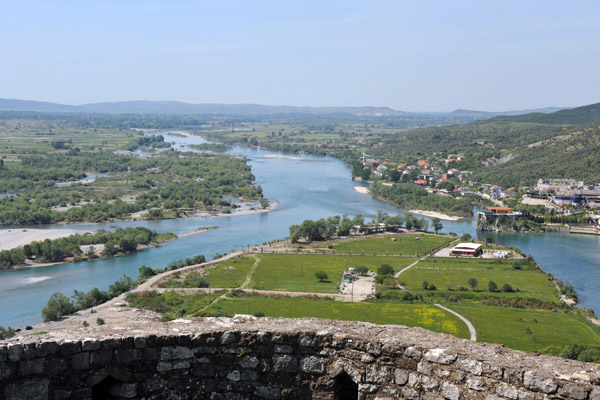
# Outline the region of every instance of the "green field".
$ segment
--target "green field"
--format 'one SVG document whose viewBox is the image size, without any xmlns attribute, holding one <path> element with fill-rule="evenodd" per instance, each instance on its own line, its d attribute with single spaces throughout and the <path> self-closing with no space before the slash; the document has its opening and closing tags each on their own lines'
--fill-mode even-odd
<svg viewBox="0 0 600 400">
<path fill-rule="evenodd" d="M 242 285 L 256 260 L 254 257 L 236 257 L 236 258 L 216 263 L 214 269 L 211 268 L 207 269 L 204 278 L 209 282 L 211 287 L 218 288 L 236 288 Z"/>
<path fill-rule="evenodd" d="M 457 337 L 469 338 L 469 331 L 465 324 L 454 316 L 434 306 L 426 305 L 387 303 L 352 303 L 327 300 L 314 300 L 303 298 L 238 297 L 222 300 L 207 309 L 207 313 L 233 315 L 238 313 L 247 314 L 253 314 L 260 312 L 269 317 L 283 317 L 292 318 L 311 317 L 352 321 L 361 321 L 379 324 L 389 324 L 422 327 L 433 331 L 449 333 Z"/>
<path fill-rule="evenodd" d="M 185 315 L 196 311 L 206 306 L 218 296 L 222 292 L 207 293 L 199 292 L 191 294 L 187 293 L 171 292 L 160 293 L 151 291 L 136 293 L 129 293 L 126 297 L 127 302 L 133 307 L 148 309 L 159 313 L 169 318 L 173 318 Z"/>
<path fill-rule="evenodd" d="M 490 296 L 535 298 L 551 302 L 558 302 L 557 291 L 553 284 L 544 273 L 538 270 L 532 265 L 524 264 L 521 270 L 513 269 L 513 262 L 509 261 L 484 260 L 478 259 L 450 259 L 429 257 L 405 272 L 400 276 L 399 280 L 404 287 L 413 292 L 425 295 L 465 294 L 465 293 L 482 295 L 486 297 Z M 506 283 L 512 286 L 515 292 L 488 292 L 488 281 L 494 281 L 500 289 Z M 423 280 L 438 287 L 436 291 L 424 290 L 422 286 Z M 470 277 L 479 280 L 474 292 L 468 283 Z"/>
<path fill-rule="evenodd" d="M 335 251 L 340 253 L 361 254 L 404 255 L 416 256 L 417 255 L 421 256 L 441 247 L 456 239 L 452 237 L 422 234 L 420 235 L 400 235 L 381 237 L 376 237 L 338 242 L 334 241 L 329 243 Z"/>
<path fill-rule="evenodd" d="M 295 255 L 259 254 L 261 260 L 251 279 L 250 288 L 260 290 L 274 290 L 300 292 L 331 293 L 337 293 L 343 272 L 349 268 L 363 265 L 374 271 L 382 264 L 389 264 L 397 271 L 415 261 L 415 258 L 405 257 L 359 256 L 311 255 Z M 321 283 L 315 276 L 316 271 L 325 271 L 330 279 Z"/>
<path fill-rule="evenodd" d="M 600 328 L 587 321 L 583 316 L 548 311 L 526 310 L 510 308 L 462 304 L 446 304 L 447 307 L 459 313 L 471 321 L 477 331 L 478 341 L 503 344 L 508 347 L 526 351 L 538 351 L 543 348 L 552 345 L 587 344 L 600 345 Z"/>
</svg>

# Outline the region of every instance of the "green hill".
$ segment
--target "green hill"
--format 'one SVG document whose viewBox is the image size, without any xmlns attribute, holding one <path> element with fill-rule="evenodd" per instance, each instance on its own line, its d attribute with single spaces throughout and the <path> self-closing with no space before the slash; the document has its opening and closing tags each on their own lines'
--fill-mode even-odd
<svg viewBox="0 0 600 400">
<path fill-rule="evenodd" d="M 570 109 L 561 110 L 550 114 L 538 113 L 533 113 L 515 116 L 499 116 L 492 119 L 493 120 L 497 120 L 521 122 L 526 122 L 546 124 L 584 124 L 596 122 L 600 122 L 600 103 L 597 103 L 589 105 Z"/>
</svg>

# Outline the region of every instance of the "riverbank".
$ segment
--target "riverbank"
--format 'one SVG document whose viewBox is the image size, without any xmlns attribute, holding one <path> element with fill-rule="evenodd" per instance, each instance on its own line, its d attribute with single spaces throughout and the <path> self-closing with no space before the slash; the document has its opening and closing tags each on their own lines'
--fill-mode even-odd
<svg viewBox="0 0 600 400">
<path fill-rule="evenodd" d="M 36 241 L 43 241 L 47 239 L 52 240 L 70 236 L 76 234 L 92 233 L 95 231 L 83 231 L 68 229 L 32 229 L 13 228 L 0 230 L 0 250 L 9 250 L 14 248 L 21 247 Z"/>
</svg>

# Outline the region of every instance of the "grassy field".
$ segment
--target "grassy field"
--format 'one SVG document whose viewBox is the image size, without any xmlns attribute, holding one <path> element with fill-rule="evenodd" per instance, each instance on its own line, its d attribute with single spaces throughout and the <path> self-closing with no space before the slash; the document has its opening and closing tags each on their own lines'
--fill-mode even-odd
<svg viewBox="0 0 600 400">
<path fill-rule="evenodd" d="M 508 347 L 526 351 L 537 351 L 549 345 L 589 344 L 600 345 L 600 328 L 594 325 L 581 316 L 555 312 L 475 305 L 461 304 L 447 304 L 446 306 L 464 316 L 472 322 L 478 334 L 478 341 L 494 343 L 501 343 Z"/>
<path fill-rule="evenodd" d="M 211 287 L 218 288 L 236 288 L 242 285 L 256 260 L 254 257 L 238 257 L 233 259 L 228 260 L 215 264 L 215 269 L 206 269 L 205 279 L 209 282 Z"/>
<path fill-rule="evenodd" d="M 361 321 L 379 324 L 388 324 L 412 326 L 417 326 L 438 332 L 445 332 L 461 338 L 469 338 L 468 329 L 464 323 L 454 316 L 434 306 L 426 305 L 387 303 L 351 303 L 326 300 L 315 300 L 300 298 L 236 297 L 222 300 L 209 308 L 207 313 L 233 315 L 237 313 L 250 314 L 261 312 L 270 317 L 285 317 L 290 318 L 311 317 L 352 321 Z"/>
<path fill-rule="evenodd" d="M 340 253 L 361 254 L 406 255 L 414 256 L 427 254 L 433 250 L 439 248 L 456 239 L 451 237 L 422 234 L 420 235 L 400 235 L 381 237 L 376 237 L 339 242 L 333 241 L 324 245 L 331 245 L 335 251 Z"/>
<path fill-rule="evenodd" d="M 409 257 L 358 256 L 310 255 L 292 255 L 262 254 L 258 256 L 262 259 L 252 277 L 249 288 L 261 290 L 275 290 L 301 292 L 332 293 L 337 293 L 343 272 L 350 267 L 365 266 L 372 270 L 376 270 L 381 264 L 389 264 L 397 271 L 417 260 Z M 328 281 L 320 282 L 315 276 L 316 271 L 323 271 L 328 274 Z"/>
<path fill-rule="evenodd" d="M 0 121 L 0 155 L 7 163 L 20 161 L 19 155 L 34 153 L 60 153 L 68 150 L 56 149 L 52 146 L 52 142 L 63 142 L 68 143 L 70 147 L 76 147 L 86 151 L 95 150 L 111 150 L 123 147 L 140 134 L 130 130 L 105 129 L 93 128 L 83 128 L 79 126 L 75 126 L 63 120 L 54 120 L 50 121 L 40 120 L 11 119 Z"/>
<path fill-rule="evenodd" d="M 161 293 L 149 291 L 138 293 L 131 293 L 127 295 L 126 299 L 130 306 L 140 308 L 151 310 L 160 313 L 168 318 L 173 318 L 182 316 L 196 311 L 208 305 L 217 296 L 222 292 L 206 293 L 200 292 L 192 294 L 188 294 L 176 292 L 167 292 Z"/>
<path fill-rule="evenodd" d="M 522 269 L 514 269 L 512 261 L 504 261 L 473 259 L 445 259 L 429 257 L 402 274 L 399 279 L 402 285 L 408 290 L 425 295 L 438 294 L 475 293 L 486 296 L 523 297 L 540 299 L 552 302 L 558 302 L 557 291 L 553 284 L 544 273 L 536 269 L 531 265 L 524 265 Z M 489 292 L 488 285 L 490 281 L 494 281 L 500 289 L 507 282 L 516 292 L 512 293 L 506 292 Z M 423 280 L 438 287 L 436 291 L 424 290 L 422 286 Z M 468 282 L 471 277 L 479 281 L 474 293 Z"/>
</svg>

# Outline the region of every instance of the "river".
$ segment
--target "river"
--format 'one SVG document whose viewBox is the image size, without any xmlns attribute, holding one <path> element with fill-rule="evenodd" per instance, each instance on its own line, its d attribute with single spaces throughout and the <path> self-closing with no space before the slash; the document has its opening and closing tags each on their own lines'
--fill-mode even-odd
<svg viewBox="0 0 600 400">
<path fill-rule="evenodd" d="M 226 217 L 201 217 L 189 219 L 150 221 L 129 221 L 94 224 L 61 225 L 48 227 L 86 230 L 103 228 L 109 230 L 116 226 L 142 226 L 159 231 L 171 231 L 179 234 L 192 231 L 200 227 L 219 226 L 215 229 L 184 237 L 130 256 L 97 261 L 4 272 L 0 272 L 0 325 L 20 326 L 41 322 L 41 310 L 52 293 L 59 291 L 70 296 L 74 290 L 87 291 L 94 287 L 104 289 L 124 274 L 135 277 L 140 266 L 145 265 L 154 268 L 162 268 L 171 261 L 203 253 L 209 259 L 218 253 L 224 253 L 288 236 L 289 226 L 306 220 L 344 214 L 352 216 L 359 213 L 371 218 L 379 209 L 393 215 L 402 212 L 396 207 L 355 191 L 353 187 L 368 185 L 351 181 L 349 168 L 341 161 L 334 158 L 304 155 L 293 155 L 235 146 L 229 153 L 247 157 L 257 184 L 261 186 L 266 197 L 277 205 L 271 212 L 259 214 L 233 215 Z M 525 252 L 534 256 L 543 269 L 572 284 L 576 289 L 584 307 L 600 310 L 600 292 L 595 290 L 593 282 L 600 282 L 600 243 L 598 237 L 552 234 L 541 235 L 521 234 L 502 234 L 495 237 L 497 242 L 522 248 Z M 443 221 L 443 232 L 467 233 L 476 236 L 474 219 L 460 221 Z M 204 143 L 204 139 L 193 136 L 182 136 L 161 132 L 167 141 L 174 142 L 177 150 L 190 150 L 184 145 Z"/>
</svg>

